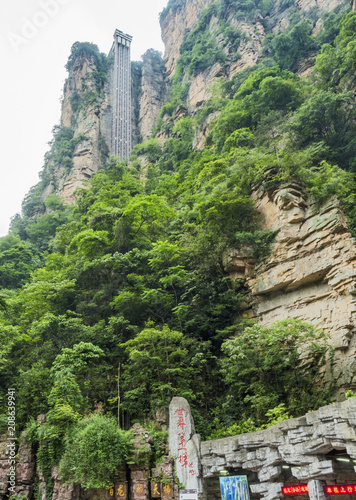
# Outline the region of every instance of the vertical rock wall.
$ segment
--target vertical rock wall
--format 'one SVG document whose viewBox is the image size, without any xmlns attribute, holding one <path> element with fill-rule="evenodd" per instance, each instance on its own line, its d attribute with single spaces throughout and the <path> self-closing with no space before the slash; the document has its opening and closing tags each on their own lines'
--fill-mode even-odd
<svg viewBox="0 0 356 500">
<path fill-rule="evenodd" d="M 0 435 L 0 499 L 3 500 L 5 496 L 8 486 L 8 474 L 9 468 L 8 464 L 7 445 L 7 434 Z"/>
<path fill-rule="evenodd" d="M 341 394 L 348 389 L 356 389 L 356 243 L 349 233 L 347 222 L 337 199 L 332 199 L 319 206 L 312 202 L 298 184 L 287 184 L 267 193 L 260 190 L 255 192 L 254 196 L 263 228 L 278 231 L 270 256 L 258 265 L 252 265 L 247 255 L 240 251 L 234 250 L 226 257 L 226 268 L 232 277 L 244 278 L 253 298 L 255 315 L 263 324 L 268 325 L 276 321 L 288 318 L 298 318 L 323 328 L 330 336 L 330 342 L 336 351 L 333 372 L 327 375 L 336 379 Z"/>
<path fill-rule="evenodd" d="M 97 69 L 93 56 L 82 55 L 75 60 L 64 86 L 61 117 L 61 127 L 73 128 L 74 138 L 81 134 L 86 137 L 76 147 L 73 154 L 73 168 L 68 172 L 66 168 L 60 165 L 55 168 L 53 181 L 48 185 L 43 194 L 44 199 L 53 192 L 59 196 L 65 203 L 70 204 L 74 203 L 74 191 L 79 187 L 83 187 L 88 179 L 103 166 L 104 159 L 102 153 L 105 143 L 107 149 L 110 144 L 111 118 L 110 92 L 108 86 L 100 103 L 95 102 L 76 112 L 72 108 L 71 99 L 74 93 L 82 97 L 86 92 L 95 91 L 95 83 L 89 76 Z"/>
<path fill-rule="evenodd" d="M 45 188 L 43 195 L 44 199 L 53 192 L 60 196 L 65 203 L 72 204 L 74 200 L 74 191 L 79 187 L 83 187 L 88 179 L 105 165 L 105 151 L 110 153 L 113 93 L 110 84 L 110 76 L 101 100 L 87 106 L 75 114 L 70 103 L 74 92 L 82 95 L 86 92 L 94 89 L 94 84 L 89 75 L 96 70 L 94 57 L 83 55 L 75 60 L 64 87 L 61 121 L 61 127 L 73 127 L 75 137 L 82 133 L 85 138 L 76 146 L 73 156 L 73 167 L 69 172 L 65 167 L 56 165 L 51 183 Z M 169 82 L 174 73 L 176 63 L 180 55 L 180 48 L 185 35 L 197 24 L 201 12 L 215 0 L 186 0 L 174 2 L 173 6 L 165 10 L 160 20 L 163 40 L 165 45 L 165 66 L 155 50 L 150 49 L 143 57 L 143 64 L 135 66 L 132 91 L 133 99 L 132 116 L 133 144 L 150 138 L 160 109 L 168 97 Z M 274 31 L 285 29 L 288 25 L 288 19 L 291 9 L 297 9 L 301 12 L 313 9 L 319 17 L 325 12 L 330 11 L 339 6 L 348 5 L 349 0 L 300 0 L 295 4 L 282 8 L 282 0 L 276 0 L 271 6 L 264 19 L 260 16 L 255 22 L 250 22 L 242 17 L 236 20 L 233 12 L 227 14 L 227 22 L 231 27 L 240 31 L 243 35 L 238 50 L 240 57 L 234 58 L 229 45 L 224 40 L 217 18 L 212 17 L 209 28 L 212 35 L 216 37 L 216 46 L 223 49 L 228 57 L 225 64 L 216 63 L 211 67 L 189 78 L 190 84 L 186 101 L 187 112 L 194 114 L 211 96 L 212 85 L 220 78 L 230 79 L 238 72 L 257 63 L 261 53 L 261 47 L 265 34 L 264 24 Z M 196 132 L 194 147 L 203 148 L 208 129 L 209 120 L 217 118 L 216 113 L 206 118 L 206 122 Z"/>
<path fill-rule="evenodd" d="M 189 113 L 195 113 L 212 95 L 213 84 L 221 77 L 228 80 L 246 67 L 255 65 L 261 56 L 262 44 L 266 34 L 266 27 L 274 33 L 288 28 L 290 15 L 299 13 L 301 17 L 308 19 L 312 14 L 319 17 L 318 25 L 320 28 L 322 15 L 333 10 L 338 7 L 348 6 L 350 0 L 299 0 L 295 2 L 286 2 L 282 0 L 277 0 L 270 3 L 269 11 L 264 12 L 264 18 L 259 14 L 257 18 L 241 15 L 237 18 L 234 11 L 226 11 L 226 24 L 240 31 L 242 37 L 238 49 L 232 47 L 224 38 L 223 30 L 220 26 L 216 17 L 213 15 L 208 28 L 210 33 L 215 39 L 216 49 L 222 49 L 227 57 L 223 64 L 217 63 L 195 75 L 185 76 L 184 83 L 189 82 L 189 89 L 185 104 Z M 188 0 L 180 2 L 176 1 L 168 11 L 164 11 L 160 21 L 163 39 L 165 46 L 165 60 L 167 76 L 170 80 L 173 76 L 176 64 L 180 56 L 180 48 L 187 32 L 191 31 L 197 24 L 202 11 L 215 1 L 212 0 Z M 207 117 L 206 123 L 195 133 L 194 148 L 203 149 L 208 129 L 208 122 L 217 116 Z M 237 51 L 240 57 L 234 57 Z"/>
<path fill-rule="evenodd" d="M 22 432 L 16 459 L 16 467 L 15 494 L 20 497 L 31 498 L 33 491 L 33 483 L 36 469 L 35 458 L 31 448 L 31 445 L 26 437 L 26 432 Z M 0 437 L 0 500 L 4 500 L 8 495 L 13 493 L 8 490 L 8 478 L 9 466 L 7 446 L 8 445 L 7 434 L 5 434 Z"/>
<path fill-rule="evenodd" d="M 141 87 L 141 93 L 139 103 L 139 129 L 142 140 L 150 138 L 153 129 L 159 113 L 160 109 L 168 97 L 168 85 L 166 80 L 164 63 L 160 55 L 157 51 L 150 49 L 143 56 L 142 76 Z"/>
<path fill-rule="evenodd" d="M 161 34 L 165 47 L 165 52 L 164 56 L 165 60 L 167 74 L 168 78 L 172 77 L 175 70 L 175 66 L 180 54 L 180 47 L 183 41 L 185 33 L 190 30 L 195 25 L 202 10 L 211 4 L 215 0 L 187 0 L 184 2 L 175 2 L 175 6 L 167 11 L 164 17 L 162 15 L 160 20 L 161 30 Z"/>
</svg>

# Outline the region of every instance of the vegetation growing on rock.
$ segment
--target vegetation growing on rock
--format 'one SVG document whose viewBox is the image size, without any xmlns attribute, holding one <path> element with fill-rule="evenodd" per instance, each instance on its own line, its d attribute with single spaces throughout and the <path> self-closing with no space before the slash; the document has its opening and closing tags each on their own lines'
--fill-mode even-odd
<svg viewBox="0 0 356 500">
<path fill-rule="evenodd" d="M 267 38 L 265 56 L 257 66 L 236 74 L 232 81 L 222 82 L 215 96 L 193 116 L 175 117 L 176 109 L 183 105 L 189 83 L 187 77 L 205 69 L 211 62 L 212 38 L 206 29 L 214 14 L 237 55 L 239 35 L 224 24 L 224 2 L 216 2 L 204 13 L 198 26 L 188 34 L 183 45 L 169 100 L 162 109 L 155 132 L 166 134 L 166 140 L 151 139 L 135 147 L 129 163 L 112 156 L 104 169 L 93 176 L 87 189 L 80 190 L 76 204 L 66 208 L 56 196 L 42 199 L 43 186 L 58 165 L 70 168 L 74 147 L 83 137 L 74 137 L 70 127 L 56 130 L 41 186 L 33 189 L 24 201 L 22 215 L 14 218 L 10 234 L 0 240 L 0 273 L 1 283 L 0 316 L 1 356 L 0 369 L 1 405 L 5 413 L 5 387 L 17 386 L 18 430 L 29 426 L 31 439 L 38 444 L 38 462 L 49 479 L 51 466 L 59 464 L 63 477 L 90 487 L 107 486 L 115 466 L 108 450 L 109 437 L 114 440 L 117 462 L 130 456 L 130 436 L 124 432 L 133 422 L 149 423 L 174 395 L 186 397 L 192 407 L 197 428 L 204 438 L 254 430 L 288 416 L 297 416 L 332 400 L 329 388 L 322 387 L 319 372 L 332 352 L 323 333 L 309 325 L 291 320 L 266 328 L 242 318 L 249 298 L 242 280 L 232 280 L 223 269 L 224 252 L 246 241 L 255 251 L 254 258 L 265 259 L 274 234 L 262 232 L 251 196 L 252 186 L 258 184 L 266 190 L 293 178 L 299 181 L 315 200 L 323 201 L 336 194 L 341 201 L 355 235 L 356 228 L 355 195 L 355 138 L 354 71 L 356 11 L 342 15 L 338 30 L 325 22 L 325 30 L 314 38 L 307 23 L 299 18 L 288 32 Z M 212 122 L 204 151 L 192 150 L 195 130 L 211 112 L 219 110 L 219 116 Z M 94 84 L 103 87 L 105 62 L 91 44 L 75 44 L 68 64 L 70 68 L 79 54 L 89 52 L 102 65 Z M 315 69 L 309 80 L 297 75 L 298 62 L 317 50 Z M 97 460 L 92 438 L 102 429 L 101 465 L 93 476 L 91 460 Z M 267 2 L 238 2 L 239 13 L 268 8 Z M 124 430 L 117 429 L 117 378 L 120 367 L 120 425 Z M 72 96 L 73 112 L 80 110 L 83 96 Z M 40 426 L 34 420 L 40 412 L 46 415 L 46 422 Z M 77 450 L 78 464 L 73 463 L 68 450 Z M 216 51 L 214 57 L 224 63 L 223 51 Z M 302 346 L 310 352 L 306 364 Z M 88 458 L 83 449 L 91 449 Z"/>
</svg>

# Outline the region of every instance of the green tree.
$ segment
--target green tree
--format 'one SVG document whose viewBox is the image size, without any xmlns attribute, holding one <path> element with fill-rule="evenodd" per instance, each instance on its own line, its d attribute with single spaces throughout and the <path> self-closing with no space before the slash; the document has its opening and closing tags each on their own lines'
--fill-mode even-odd
<svg viewBox="0 0 356 500">
<path fill-rule="evenodd" d="M 221 349 L 225 355 L 221 365 L 223 377 L 229 388 L 228 396 L 224 406 L 228 423 L 232 422 L 234 415 L 241 415 L 242 419 L 251 415 L 258 425 L 265 422 L 266 413 L 269 409 L 274 408 L 283 403 L 290 415 L 299 416 L 328 402 L 330 395 L 327 391 L 322 389 L 320 383 L 320 368 L 326 361 L 327 354 L 331 355 L 331 348 L 328 344 L 324 333 L 311 325 L 294 319 L 287 319 L 268 327 L 257 324 L 251 327 L 247 327 L 240 333 L 224 342 Z"/>
<path fill-rule="evenodd" d="M 326 89 L 331 86 L 345 90 L 351 90 L 354 88 L 355 80 L 356 30 L 356 16 L 354 11 L 349 13 L 341 20 L 340 27 L 340 32 L 335 41 L 335 46 L 328 44 L 323 45 L 320 53 L 317 57 L 315 66 L 319 79 L 320 84 Z"/>
<path fill-rule="evenodd" d="M 292 29 L 287 33 L 281 33 L 275 36 L 272 41 L 272 46 L 277 60 L 280 66 L 284 69 L 295 70 L 299 61 L 306 58 L 309 54 L 311 52 L 316 49 L 316 44 L 314 39 L 311 35 L 312 29 L 312 24 L 308 21 L 304 20 L 292 27 Z"/>
<path fill-rule="evenodd" d="M 297 146 L 303 147 L 313 142 L 322 142 L 329 147 L 329 159 L 336 162 L 341 165 L 346 169 L 354 169 L 354 158 L 356 150 L 354 114 L 354 108 L 352 104 L 352 93 L 346 92 L 336 94 L 330 90 L 320 90 L 312 95 L 296 112 L 288 125 L 292 133 L 292 137 L 295 141 Z"/>
<path fill-rule="evenodd" d="M 64 453 L 59 465 L 59 471 L 64 481 L 70 483 L 80 483 L 85 489 L 92 488 L 107 488 L 113 483 L 116 478 L 118 467 L 128 460 L 132 454 L 132 433 L 119 429 L 114 418 L 96 413 L 83 419 L 74 426 L 65 439 L 65 448 Z"/>
<path fill-rule="evenodd" d="M 190 382 L 193 372 L 187 361 L 187 350 L 182 346 L 183 336 L 181 332 L 174 331 L 165 326 L 161 329 L 149 327 L 144 329 L 133 339 L 124 343 L 129 357 L 124 369 L 122 408 L 130 413 L 132 417 L 142 419 L 145 415 L 153 417 L 156 409 L 167 405 L 174 394 L 191 399 L 192 395 L 190 387 Z"/>
</svg>

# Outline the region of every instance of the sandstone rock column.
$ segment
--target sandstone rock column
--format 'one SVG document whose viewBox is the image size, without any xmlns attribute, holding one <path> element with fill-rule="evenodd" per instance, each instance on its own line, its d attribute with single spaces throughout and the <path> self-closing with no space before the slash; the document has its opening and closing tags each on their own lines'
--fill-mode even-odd
<svg viewBox="0 0 356 500">
<path fill-rule="evenodd" d="M 27 439 L 27 433 L 28 432 L 24 431 L 21 436 L 18 452 L 18 455 L 16 471 L 16 488 L 15 486 L 16 493 L 19 497 L 23 497 L 30 498 L 32 495 L 33 486 L 33 482 L 35 477 L 35 458 L 32 452 L 31 447 L 31 443 Z"/>
</svg>

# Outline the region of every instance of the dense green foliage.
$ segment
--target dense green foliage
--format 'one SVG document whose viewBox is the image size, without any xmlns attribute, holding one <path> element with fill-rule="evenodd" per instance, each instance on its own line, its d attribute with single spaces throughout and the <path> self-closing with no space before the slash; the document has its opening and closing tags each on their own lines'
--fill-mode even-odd
<svg viewBox="0 0 356 500">
<path fill-rule="evenodd" d="M 117 427 L 117 423 L 114 418 L 108 418 L 100 414 L 95 414 L 83 419 L 66 437 L 64 453 L 59 465 L 59 471 L 64 481 L 70 482 L 79 483 L 85 488 L 96 488 L 109 487 L 115 480 L 118 466 L 128 460 L 132 454 L 131 445 L 131 441 L 132 437 L 130 432 L 126 432 Z"/>
<path fill-rule="evenodd" d="M 318 204 L 338 195 L 349 220 L 351 230 L 356 234 L 355 135 L 354 77 L 356 12 L 327 17 L 324 30 L 313 38 L 308 22 L 298 17 L 287 32 L 266 37 L 265 55 L 255 67 L 248 68 L 216 86 L 213 97 L 195 115 L 176 118 L 176 109 L 184 109 L 190 78 L 217 61 L 224 64 L 236 60 L 242 33 L 232 30 L 225 15 L 228 9 L 235 9 L 235 19 L 250 20 L 268 10 L 269 2 L 220 0 L 207 8 L 197 26 L 185 36 L 169 101 L 163 106 L 155 131 L 166 135 L 164 141 L 153 138 L 135 146 L 129 163 L 112 156 L 103 169 L 93 176 L 87 189 L 79 190 L 76 204 L 68 208 L 55 196 L 42 197 L 44 187 L 55 183 L 54 172 L 60 167 L 69 171 L 75 146 L 86 137 L 75 137 L 71 128 L 56 129 L 40 184 L 32 189 L 23 202 L 22 216 L 15 216 L 9 235 L 0 240 L 0 401 L 4 411 L 6 387 L 17 386 L 18 430 L 28 427 L 29 438 L 37 446 L 37 461 L 51 488 L 50 469 L 55 463 L 66 480 L 80 482 L 86 487 L 108 486 L 121 460 L 132 460 L 131 435 L 126 432 L 134 421 L 144 423 L 154 437 L 154 463 L 161 457 L 165 434 L 152 423 L 158 410 L 166 409 L 172 396 L 183 396 L 190 402 L 198 431 L 206 438 L 251 431 L 306 412 L 330 401 L 332 388 L 319 387 L 319 371 L 333 354 L 323 333 L 307 324 L 288 319 L 267 328 L 243 319 L 249 297 L 243 281 L 230 278 L 224 268 L 224 257 L 231 247 L 243 250 L 251 262 L 261 263 L 269 255 L 276 233 L 262 230 L 250 194 L 254 184 L 267 191 L 286 181 L 299 181 Z M 100 99 L 107 64 L 92 44 L 74 44 L 68 64 L 69 69 L 85 54 L 94 57 L 100 75 L 87 82 L 83 91 L 71 96 L 74 115 Z M 205 150 L 192 149 L 194 136 L 216 110 L 220 114 L 211 122 Z M 313 53 L 317 60 L 311 77 L 302 79 L 296 72 L 302 61 Z M 221 50 L 213 50 L 215 37 L 211 26 L 224 35 Z M 39 413 L 47 414 L 45 424 L 34 421 Z M 140 79 L 141 65 L 135 65 L 135 78 Z M 170 8 L 180 8 L 182 2 L 170 2 Z"/>
<path fill-rule="evenodd" d="M 229 385 L 229 395 L 223 409 L 229 417 L 232 424 L 235 420 L 235 414 L 244 415 L 246 419 L 253 414 L 256 422 L 263 422 L 266 413 L 271 409 L 283 404 L 291 414 L 304 413 L 311 407 L 319 407 L 327 402 L 327 395 L 318 388 L 319 368 L 319 362 L 325 355 L 328 349 L 325 334 L 317 331 L 310 326 L 299 321 L 287 319 L 270 327 L 259 325 L 245 328 L 241 334 L 225 341 L 222 346 L 222 350 L 226 355 L 222 361 L 222 372 L 226 381 Z M 301 365 L 301 358 L 308 359 L 307 363 Z"/>
<path fill-rule="evenodd" d="M 66 65 L 67 71 L 71 70 L 75 62 L 81 61 L 82 57 L 88 58 L 92 58 L 99 73 L 105 73 L 107 70 L 107 56 L 99 51 L 97 45 L 87 42 L 75 42 L 71 48 L 71 52 Z"/>
</svg>

